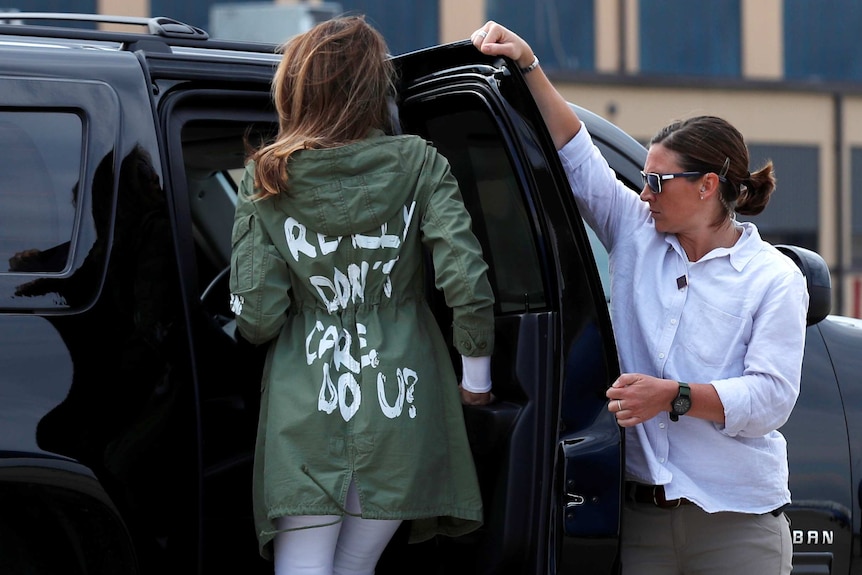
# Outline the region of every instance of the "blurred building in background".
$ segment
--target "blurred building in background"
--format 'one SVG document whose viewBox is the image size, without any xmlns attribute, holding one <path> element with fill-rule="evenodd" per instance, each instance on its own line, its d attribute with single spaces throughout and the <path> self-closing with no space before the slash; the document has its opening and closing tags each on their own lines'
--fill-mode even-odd
<svg viewBox="0 0 862 575">
<path fill-rule="evenodd" d="M 258 0 L 4 0 L 5 7 L 26 11 L 88 12 L 141 16 L 167 16 L 207 30 L 215 37 L 280 42 L 326 18 L 342 13 L 361 13 L 384 34 L 393 54 L 464 39 L 489 18 L 511 27 L 531 43 L 553 83 L 568 99 L 608 118 L 643 142 L 671 120 L 700 114 L 724 116 L 743 131 L 752 153 L 752 169 L 769 158 L 775 162 L 779 185 L 767 211 L 754 219 L 766 239 L 775 243 L 791 243 L 819 251 L 832 267 L 835 311 L 862 318 L 862 45 L 856 32 L 862 28 L 862 4 L 856 0 L 462 0 L 275 0 L 270 2 Z"/>
</svg>

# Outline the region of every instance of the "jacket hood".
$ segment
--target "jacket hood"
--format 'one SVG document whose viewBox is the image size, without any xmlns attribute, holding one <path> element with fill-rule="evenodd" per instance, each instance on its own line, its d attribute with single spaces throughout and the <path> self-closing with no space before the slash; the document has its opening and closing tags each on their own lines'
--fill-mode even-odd
<svg viewBox="0 0 862 575">
<path fill-rule="evenodd" d="M 429 144 L 416 136 L 388 136 L 376 130 L 368 139 L 337 148 L 301 150 L 294 155 L 288 164 L 288 190 L 277 196 L 278 207 L 313 231 L 330 236 L 343 236 L 365 232 L 378 228 L 395 216 L 413 195 L 417 187 Z"/>
</svg>

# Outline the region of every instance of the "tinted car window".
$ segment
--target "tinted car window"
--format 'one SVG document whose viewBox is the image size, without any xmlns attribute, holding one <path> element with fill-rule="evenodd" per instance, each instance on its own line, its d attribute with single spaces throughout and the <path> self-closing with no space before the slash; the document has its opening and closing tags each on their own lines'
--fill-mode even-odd
<svg viewBox="0 0 862 575">
<path fill-rule="evenodd" d="M 410 126 L 435 144 L 447 158 L 459 183 L 464 200 L 473 217 L 473 228 L 483 245 L 484 255 L 490 266 L 491 279 L 500 313 L 519 313 L 526 310 L 537 311 L 547 307 L 545 289 L 533 228 L 514 167 L 505 146 L 505 139 L 493 122 L 483 100 L 465 95 L 451 97 L 444 105 L 430 105 L 423 109 L 422 126 Z"/>
<path fill-rule="evenodd" d="M 628 156 L 620 151 L 619 142 L 611 143 L 593 134 L 594 142 L 616 172 L 617 178 L 638 195 L 641 191 L 640 174 L 641 164 L 634 163 L 637 159 Z M 585 220 L 584 224 L 601 281 L 606 301 L 610 303 L 610 288 L 609 255 L 594 231 Z M 578 113 L 588 117 L 594 114 L 582 109 L 577 109 Z M 644 157 L 646 151 L 642 150 Z"/>
<path fill-rule="evenodd" d="M 61 112 L 13 112 L 0 112 L 0 173 L 4 174 L 0 182 L 0 272 L 34 273 L 60 272 L 66 269 L 76 210 L 76 193 L 81 162 L 82 144 L 82 122 L 76 114 Z"/>
<path fill-rule="evenodd" d="M 610 286 L 609 263 L 609 255 L 593 230 L 585 221 L 584 224 L 600 277 L 606 301 L 610 302 Z"/>
</svg>

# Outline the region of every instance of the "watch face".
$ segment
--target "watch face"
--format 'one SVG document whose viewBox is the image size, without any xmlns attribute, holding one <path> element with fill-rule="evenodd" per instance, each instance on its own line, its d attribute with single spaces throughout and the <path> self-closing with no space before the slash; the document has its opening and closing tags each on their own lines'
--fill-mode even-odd
<svg viewBox="0 0 862 575">
<path fill-rule="evenodd" d="M 675 413 L 678 414 L 685 414 L 689 410 L 691 406 L 691 402 L 689 398 L 685 397 L 677 397 L 673 402 L 672 406 Z"/>
</svg>

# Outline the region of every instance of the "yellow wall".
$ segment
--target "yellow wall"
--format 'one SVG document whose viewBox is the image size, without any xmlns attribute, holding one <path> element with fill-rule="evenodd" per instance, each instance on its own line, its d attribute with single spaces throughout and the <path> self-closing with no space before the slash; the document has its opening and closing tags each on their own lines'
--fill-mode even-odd
<svg viewBox="0 0 862 575">
<path fill-rule="evenodd" d="M 783 0 L 743 0 L 741 4 L 742 16 L 742 70 L 743 76 L 754 79 L 780 79 L 783 75 L 783 20 L 781 16 L 783 12 Z"/>
<path fill-rule="evenodd" d="M 469 38 L 470 34 L 487 21 L 485 0 L 439 0 L 440 43 L 447 43 Z"/>
<path fill-rule="evenodd" d="M 106 15 L 123 16 L 146 17 L 150 17 L 150 5 L 149 0 L 97 0 L 96 5 L 97 13 Z M 128 30 L 131 31 L 140 31 L 140 27 L 131 28 L 123 25 L 103 24 L 99 26 L 100 29 L 120 31 Z"/>
</svg>

